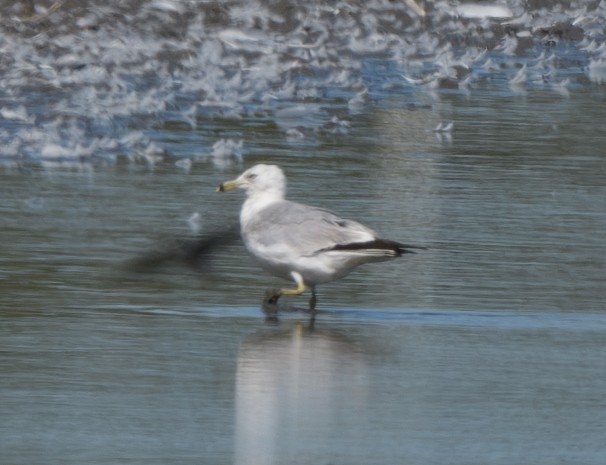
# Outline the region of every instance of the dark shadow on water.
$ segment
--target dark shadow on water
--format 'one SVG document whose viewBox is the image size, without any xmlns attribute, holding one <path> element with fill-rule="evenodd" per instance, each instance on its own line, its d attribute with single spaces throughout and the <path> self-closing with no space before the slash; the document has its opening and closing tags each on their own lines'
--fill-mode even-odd
<svg viewBox="0 0 606 465">
<path fill-rule="evenodd" d="M 223 230 L 211 232 L 196 236 L 167 240 L 150 247 L 150 249 L 129 260 L 124 264 L 124 268 L 129 271 L 142 273 L 154 271 L 168 265 L 182 265 L 200 271 L 205 271 L 209 258 L 219 250 L 240 240 L 239 225 L 233 225 Z"/>
</svg>

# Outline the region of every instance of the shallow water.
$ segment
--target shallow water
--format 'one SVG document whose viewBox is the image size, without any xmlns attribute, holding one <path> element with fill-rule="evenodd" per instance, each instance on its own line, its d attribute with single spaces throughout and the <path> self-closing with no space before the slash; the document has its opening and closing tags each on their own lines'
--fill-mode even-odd
<svg viewBox="0 0 606 465">
<path fill-rule="evenodd" d="M 606 341 L 605 284 L 606 175 L 604 89 L 600 72 L 603 34 L 586 12 L 602 19 L 603 5 L 569 3 L 546 13 L 539 1 L 511 5 L 517 26 L 485 19 L 476 24 L 449 15 L 446 1 L 426 5 L 430 35 L 412 12 L 376 2 L 365 13 L 344 4 L 329 8 L 269 4 L 253 10 L 237 6 L 157 1 L 102 8 L 86 4 L 29 22 L 17 3 L 4 8 L 2 59 L 0 209 L 0 463 L 84 463 L 385 464 L 400 463 L 503 464 L 604 463 Z M 368 223 L 389 238 L 429 246 L 428 250 L 398 261 L 365 266 L 340 281 L 319 288 L 320 311 L 313 325 L 303 311 L 307 297 L 286 298 L 277 320 L 265 316 L 260 307 L 264 289 L 282 284 L 256 268 L 237 241 L 219 247 L 194 267 L 175 261 L 134 269 L 131 261 L 202 233 L 224 231 L 236 222 L 242 193 L 216 194 L 213 187 L 257 162 L 279 163 L 288 174 L 290 198 L 319 205 Z M 544 32 L 549 21 L 561 31 Z"/>
</svg>

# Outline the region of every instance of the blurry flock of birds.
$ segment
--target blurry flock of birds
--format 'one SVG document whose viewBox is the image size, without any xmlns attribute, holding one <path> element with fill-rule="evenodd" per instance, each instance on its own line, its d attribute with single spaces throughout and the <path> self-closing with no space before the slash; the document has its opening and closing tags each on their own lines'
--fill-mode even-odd
<svg viewBox="0 0 606 465">
<path fill-rule="evenodd" d="M 38 163 L 50 166 L 113 164 L 120 159 L 152 165 L 171 156 L 151 133 L 162 124 L 197 129 L 212 119 L 259 118 L 274 121 L 288 139 L 303 139 L 312 131 L 348 132 L 347 115 L 363 111 L 367 103 L 379 101 L 386 95 L 425 92 L 439 96 L 440 91 L 473 92 L 484 85 L 516 94 L 539 88 L 553 91 L 555 98 L 567 98 L 577 89 L 606 82 L 606 0 L 502 0 L 491 2 L 410 0 L 324 1 L 296 2 L 263 0 L 216 2 L 165 0 L 110 2 L 25 1 L 0 1 L 0 165 L 12 167 Z M 194 158 L 171 160 L 186 171 L 196 162 L 210 162 L 219 168 L 242 161 L 243 141 L 213 136 Z M 447 137 L 453 124 L 446 122 L 435 129 L 436 133 Z M 326 110 L 329 105 L 343 108 L 338 117 Z"/>
</svg>

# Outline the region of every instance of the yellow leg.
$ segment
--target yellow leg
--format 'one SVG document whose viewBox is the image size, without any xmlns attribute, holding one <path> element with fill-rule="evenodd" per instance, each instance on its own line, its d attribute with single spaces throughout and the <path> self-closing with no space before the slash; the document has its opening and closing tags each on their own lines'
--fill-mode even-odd
<svg viewBox="0 0 606 465">
<path fill-rule="evenodd" d="M 290 274 L 293 279 L 297 285 L 296 289 L 279 289 L 278 292 L 282 295 L 299 295 L 303 293 L 306 289 L 306 287 L 302 275 L 297 272 L 293 271 Z"/>
<path fill-rule="evenodd" d="M 303 293 L 306 289 L 306 287 L 303 278 L 300 273 L 294 271 L 290 273 L 297 286 L 295 289 L 267 289 L 264 301 L 264 306 L 269 305 L 276 305 L 278 300 L 280 296 L 285 295 L 299 295 Z"/>
</svg>

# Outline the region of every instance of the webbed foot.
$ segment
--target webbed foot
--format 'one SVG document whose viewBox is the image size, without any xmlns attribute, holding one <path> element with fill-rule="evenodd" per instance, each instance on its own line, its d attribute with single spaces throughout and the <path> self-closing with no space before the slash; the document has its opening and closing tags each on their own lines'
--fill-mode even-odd
<svg viewBox="0 0 606 465">
<path fill-rule="evenodd" d="M 279 298 L 283 295 L 281 289 L 267 289 L 265 293 L 264 299 L 263 302 L 265 306 L 267 304 L 272 305 L 277 305 Z"/>
<path fill-rule="evenodd" d="M 267 315 L 274 316 L 278 313 L 278 301 L 282 294 L 279 289 L 267 289 L 264 296 L 262 304 L 262 309 Z"/>
</svg>

